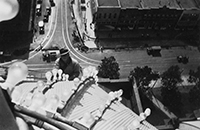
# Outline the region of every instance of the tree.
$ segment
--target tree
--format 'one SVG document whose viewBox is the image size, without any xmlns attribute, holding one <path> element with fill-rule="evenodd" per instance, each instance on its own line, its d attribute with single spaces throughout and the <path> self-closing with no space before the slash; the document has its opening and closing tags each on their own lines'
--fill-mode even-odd
<svg viewBox="0 0 200 130">
<path fill-rule="evenodd" d="M 152 96 L 152 91 L 147 91 L 150 90 L 151 90 L 149 86 L 149 84 L 150 84 L 152 80 L 157 80 L 159 78 L 159 74 L 156 72 L 152 70 L 153 69 L 147 66 L 143 66 L 145 67 L 138 67 L 134 68 L 131 72 L 130 70 L 129 78 L 128 76 L 130 82 L 132 83 L 136 82 L 137 87 L 138 87 L 140 99 L 141 99 L 142 106 L 150 108 L 153 110 L 155 109 L 154 105 L 153 105 L 151 100 Z"/>
<path fill-rule="evenodd" d="M 138 88 L 144 87 L 146 86 L 147 88 L 152 80 L 157 80 L 159 78 L 159 74 L 152 70 L 153 69 L 147 66 L 143 67 L 139 67 L 133 68 L 135 69 L 131 71 L 129 75 L 129 81 L 133 82 L 133 79 L 134 77 Z"/>
<path fill-rule="evenodd" d="M 103 78 L 118 79 L 119 79 L 120 74 L 119 71 L 120 70 L 119 65 L 116 60 L 113 56 L 106 58 L 106 57 L 100 61 L 102 61 L 103 62 L 99 65 L 101 66 L 98 66 L 99 70 L 98 76 Z"/>
<path fill-rule="evenodd" d="M 165 86 L 169 87 L 173 87 L 177 85 L 177 83 L 181 83 L 183 81 L 181 77 L 182 70 L 178 67 L 180 66 L 174 65 L 176 66 L 171 66 L 168 70 L 163 73 L 161 77 L 162 77 L 162 84 Z"/>
<path fill-rule="evenodd" d="M 193 83 L 195 84 L 193 88 L 189 91 L 189 100 L 191 104 L 192 104 L 194 109 L 196 109 L 200 107 L 200 66 L 199 66 L 196 71 L 192 70 L 190 70 L 189 75 L 188 82 Z"/>
<path fill-rule="evenodd" d="M 181 114 L 181 108 L 182 104 L 181 99 L 181 94 L 178 89 L 177 84 L 182 82 L 181 75 L 182 72 L 178 65 L 174 66 L 172 66 L 166 71 L 161 75 L 161 80 L 162 84 L 161 93 L 163 104 L 168 107 L 170 111 L 172 111 L 177 114 Z"/>
</svg>

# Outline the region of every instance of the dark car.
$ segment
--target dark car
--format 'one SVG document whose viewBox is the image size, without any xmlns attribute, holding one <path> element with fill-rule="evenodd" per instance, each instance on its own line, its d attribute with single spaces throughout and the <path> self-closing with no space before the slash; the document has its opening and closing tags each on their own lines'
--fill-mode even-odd
<svg viewBox="0 0 200 130">
<path fill-rule="evenodd" d="M 179 64 L 180 63 L 187 64 L 189 61 L 189 57 L 183 56 L 179 55 L 181 56 L 177 56 L 177 60 Z"/>
<path fill-rule="evenodd" d="M 51 7 L 54 7 L 55 5 L 55 4 L 54 0 L 49 0 Z"/>
<path fill-rule="evenodd" d="M 43 1 L 41 0 L 37 0 L 38 5 L 39 4 L 42 4 Z"/>
<path fill-rule="evenodd" d="M 59 53 L 59 49 L 55 48 L 56 49 L 50 49 L 41 51 L 43 52 L 43 61 L 45 61 L 49 63 L 50 62 L 55 61 L 58 57 Z"/>
<path fill-rule="evenodd" d="M 45 33 L 44 26 L 44 22 L 43 21 L 39 21 L 38 25 L 39 29 L 39 34 L 44 34 Z"/>
<path fill-rule="evenodd" d="M 49 15 L 51 15 L 51 7 L 46 7 L 46 13 Z"/>
<path fill-rule="evenodd" d="M 49 15 L 47 13 L 45 16 L 44 14 L 44 18 L 43 21 L 47 23 L 49 20 Z"/>
<path fill-rule="evenodd" d="M 153 47 L 148 47 L 147 50 L 147 54 L 149 55 L 153 55 L 155 53 L 160 53 L 161 49 L 161 46 L 151 46 Z"/>
<path fill-rule="evenodd" d="M 41 14 L 42 11 L 42 7 L 41 4 L 37 4 L 36 7 L 36 16 L 41 16 L 42 12 Z"/>
</svg>

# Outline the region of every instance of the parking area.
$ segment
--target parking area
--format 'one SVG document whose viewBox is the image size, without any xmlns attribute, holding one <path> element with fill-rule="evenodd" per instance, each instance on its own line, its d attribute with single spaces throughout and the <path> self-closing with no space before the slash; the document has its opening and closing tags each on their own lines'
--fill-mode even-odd
<svg viewBox="0 0 200 130">
<path fill-rule="evenodd" d="M 35 27 L 36 35 L 39 36 L 37 35 L 41 35 L 45 34 L 45 24 L 49 22 L 49 17 L 50 17 L 52 12 L 52 8 L 55 7 L 55 2 L 52 0 L 38 0 L 36 1 L 35 16 Z"/>
</svg>

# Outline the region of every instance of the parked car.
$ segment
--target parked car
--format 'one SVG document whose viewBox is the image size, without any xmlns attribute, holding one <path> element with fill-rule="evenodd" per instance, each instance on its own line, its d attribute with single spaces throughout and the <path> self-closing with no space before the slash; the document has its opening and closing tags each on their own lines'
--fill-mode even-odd
<svg viewBox="0 0 200 130">
<path fill-rule="evenodd" d="M 189 61 L 189 57 L 183 56 L 179 55 L 181 56 L 177 56 L 177 60 L 179 64 L 180 63 L 187 64 Z"/>
<path fill-rule="evenodd" d="M 39 21 L 38 24 L 39 30 L 39 34 L 44 34 L 45 33 L 44 26 L 44 22 L 43 21 Z"/>
<path fill-rule="evenodd" d="M 51 49 L 53 50 L 49 49 L 51 50 L 47 49 L 49 50 L 45 50 L 41 51 L 43 52 L 43 61 L 45 61 L 49 63 L 56 60 L 58 58 L 59 54 L 59 49 Z"/>
<path fill-rule="evenodd" d="M 153 55 L 155 53 L 160 53 L 161 49 L 161 46 L 153 46 L 151 47 L 147 47 L 147 54 L 149 55 Z"/>
<path fill-rule="evenodd" d="M 49 16 L 50 15 L 46 14 L 45 13 L 43 21 L 47 23 L 49 20 Z"/>
<path fill-rule="evenodd" d="M 41 4 L 37 4 L 36 7 L 36 16 L 41 16 L 42 12 L 42 8 Z"/>
<path fill-rule="evenodd" d="M 46 7 L 46 14 L 51 15 L 51 7 Z"/>
<path fill-rule="evenodd" d="M 49 0 L 51 7 L 54 7 L 55 5 L 55 4 L 54 0 Z"/>
</svg>

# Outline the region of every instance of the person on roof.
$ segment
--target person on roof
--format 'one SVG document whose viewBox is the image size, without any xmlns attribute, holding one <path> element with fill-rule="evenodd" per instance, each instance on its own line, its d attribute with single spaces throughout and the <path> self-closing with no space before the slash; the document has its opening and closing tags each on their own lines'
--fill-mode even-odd
<svg viewBox="0 0 200 130">
<path fill-rule="evenodd" d="M 72 80 L 77 77 L 80 77 L 82 72 L 82 69 L 78 62 L 74 59 L 72 59 L 69 53 L 69 50 L 64 48 L 60 49 L 60 58 L 57 59 L 55 63 L 55 65 L 57 69 L 61 69 L 65 75 L 66 74 L 69 75 L 69 79 L 67 80 Z"/>
</svg>

